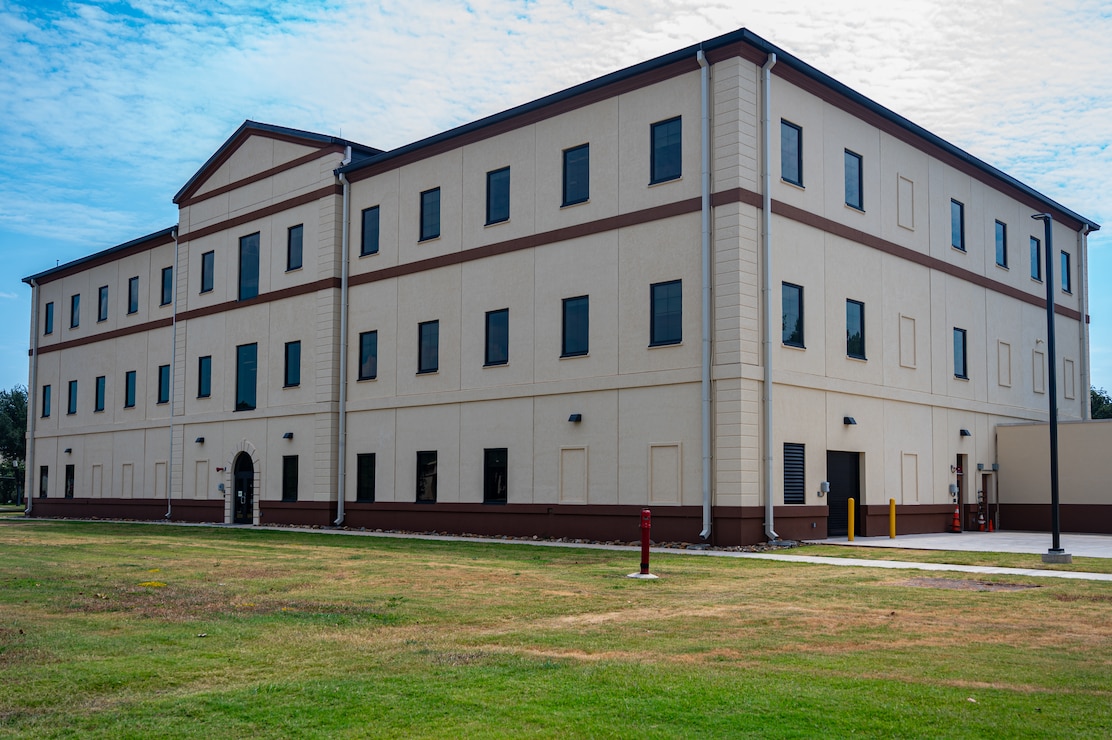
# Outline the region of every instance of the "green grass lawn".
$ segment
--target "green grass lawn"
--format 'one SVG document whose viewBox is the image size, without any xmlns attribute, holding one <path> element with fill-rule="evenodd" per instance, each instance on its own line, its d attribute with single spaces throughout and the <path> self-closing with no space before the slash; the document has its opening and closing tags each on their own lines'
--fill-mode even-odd
<svg viewBox="0 0 1112 740">
<path fill-rule="evenodd" d="M 361 737 L 1084 737 L 1112 736 L 1112 584 L 897 571 L 724 558 L 653 556 L 654 582 L 624 578 L 639 567 L 638 553 L 231 529 L 97 523 L 2 521 L 0 533 L 0 737 L 186 738 Z M 1005 582 L 1019 590 L 972 590 Z"/>
</svg>

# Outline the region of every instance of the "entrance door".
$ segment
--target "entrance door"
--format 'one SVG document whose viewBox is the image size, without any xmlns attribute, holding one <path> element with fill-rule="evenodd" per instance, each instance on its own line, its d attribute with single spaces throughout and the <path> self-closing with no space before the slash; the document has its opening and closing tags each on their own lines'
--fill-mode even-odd
<svg viewBox="0 0 1112 740">
<path fill-rule="evenodd" d="M 233 522 L 239 524 L 253 524 L 253 492 L 254 472 L 253 463 L 249 455 L 241 452 L 236 458 L 233 470 L 234 474 L 234 485 Z"/>
<path fill-rule="evenodd" d="M 860 524 L 861 520 L 860 469 L 860 452 L 827 451 L 827 480 L 830 485 L 830 491 L 827 495 L 828 509 L 827 528 L 828 536 L 844 536 L 848 534 L 848 499 L 855 499 L 856 514 L 855 519 L 855 533 L 862 534 Z"/>
</svg>

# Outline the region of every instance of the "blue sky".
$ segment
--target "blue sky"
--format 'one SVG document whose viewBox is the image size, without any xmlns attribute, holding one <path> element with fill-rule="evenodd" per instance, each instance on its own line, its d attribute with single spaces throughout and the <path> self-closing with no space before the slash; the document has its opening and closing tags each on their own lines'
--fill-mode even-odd
<svg viewBox="0 0 1112 740">
<path fill-rule="evenodd" d="M 389 149 L 609 72 L 743 26 L 1105 227 L 1089 238 L 1093 384 L 1112 389 L 1112 292 L 1104 290 L 1112 274 L 1112 6 L 1107 0 L 971 2 L 964 0 L 798 0 L 717 2 L 713 0 L 537 0 L 281 1 L 262 4 L 243 0 L 154 0 L 22 3 L 0 2 L 0 389 L 26 382 L 30 290 L 20 278 L 175 224 L 172 196 L 245 118 L 315 131 Z"/>
</svg>

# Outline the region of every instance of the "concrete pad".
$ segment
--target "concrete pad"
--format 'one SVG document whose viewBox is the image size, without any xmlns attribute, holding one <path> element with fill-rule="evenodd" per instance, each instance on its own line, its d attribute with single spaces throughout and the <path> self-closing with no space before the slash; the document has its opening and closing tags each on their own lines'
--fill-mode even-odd
<svg viewBox="0 0 1112 740">
<path fill-rule="evenodd" d="M 850 543 L 845 536 L 816 541 L 820 544 L 844 545 L 852 547 L 889 547 L 913 549 L 1040 554 L 1047 553 L 1052 546 L 1052 534 L 1045 532 L 1026 532 L 999 531 L 991 533 L 983 532 L 942 533 L 900 535 L 893 539 L 888 537 L 857 537 Z M 1077 557 L 1112 558 L 1112 535 L 1067 533 L 1060 536 L 1060 543 L 1065 552 Z"/>
</svg>

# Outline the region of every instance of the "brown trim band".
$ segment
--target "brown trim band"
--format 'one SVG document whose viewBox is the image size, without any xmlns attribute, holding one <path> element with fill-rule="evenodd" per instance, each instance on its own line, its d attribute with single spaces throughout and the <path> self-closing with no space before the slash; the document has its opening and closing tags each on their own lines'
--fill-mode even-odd
<svg viewBox="0 0 1112 740">
<path fill-rule="evenodd" d="M 362 285 L 569 240 L 698 212 L 701 206 L 699 198 L 692 198 L 664 205 L 439 256 L 349 277 L 349 285 Z M 772 206 L 775 214 L 822 231 L 949 275 L 1040 308 L 1045 308 L 1045 299 L 930 256 L 774 199 Z M 339 278 L 324 278 L 313 282 L 269 292 L 245 301 L 228 301 L 179 313 L 178 320 L 188 320 L 324 290 L 341 288 Z M 167 318 L 39 348 L 39 355 L 168 326 L 172 320 Z M 760 208 L 762 199 L 758 193 L 740 187 L 712 194 L 711 201 L 715 207 L 736 202 Z M 1083 316 L 1074 309 L 1056 304 L 1056 314 L 1081 322 Z"/>
<path fill-rule="evenodd" d="M 1084 224 L 1076 219 L 1038 200 L 1029 194 L 1000 179 L 928 141 L 921 138 L 902 126 L 873 112 L 787 65 L 774 65 L 772 73 L 798 88 L 866 123 L 902 142 L 928 155 L 1039 212 L 1044 212 L 1050 209 L 1056 213 L 1055 219 L 1078 232 Z"/>
<path fill-rule="evenodd" d="M 319 150 L 302 156 L 249 177 L 233 182 L 197 196 L 182 199 L 178 204 L 180 209 L 206 200 L 254 183 L 311 162 L 329 155 L 343 152 L 344 148 L 337 145 L 331 145 Z"/>
<path fill-rule="evenodd" d="M 987 289 L 1044 309 L 1046 305 L 1045 299 L 928 255 L 894 243 L 785 203 L 774 200 L 772 204 L 773 213 L 825 232 L 863 245 L 963 280 Z M 1055 304 L 1055 313 L 1077 321 L 1083 320 L 1078 310 Z"/>
<path fill-rule="evenodd" d="M 349 285 L 360 285 L 499 255 L 597 234 L 617 229 L 648 223 L 681 215 L 699 212 L 701 205 L 699 197 L 673 203 L 536 234 L 467 250 L 443 255 L 349 277 Z"/>
<path fill-rule="evenodd" d="M 325 278 L 313 282 L 269 292 L 245 301 L 228 301 L 183 312 L 177 315 L 179 321 L 199 318 L 236 309 L 264 304 L 275 301 L 329 289 L 339 289 L 341 285 L 340 278 Z M 168 327 L 172 325 L 172 318 L 163 318 L 128 327 L 48 346 L 40 346 L 38 352 L 41 355 L 152 330 Z M 28 355 L 32 356 L 33 352 L 29 350 Z"/>
<path fill-rule="evenodd" d="M 162 238 L 138 242 L 127 248 L 116 251 L 110 249 L 98 257 L 94 257 L 76 264 L 70 269 L 61 269 L 40 280 L 36 280 L 36 284 L 41 286 L 83 271 L 90 269 L 167 244 L 173 244 L 173 237 L 168 235 Z"/>
<path fill-rule="evenodd" d="M 693 56 L 613 83 L 605 87 L 585 92 L 572 98 L 562 100 L 532 111 L 526 112 L 514 117 L 493 123 L 456 136 L 447 138 L 384 160 L 380 163 L 371 164 L 349 173 L 347 177 L 349 182 L 355 182 L 480 141 L 555 117 L 622 94 L 638 90 L 699 69 L 697 62 Z"/>
<path fill-rule="evenodd" d="M 324 148 L 332 145 L 297 137 L 292 135 L 252 127 L 243 129 L 232 141 L 228 142 L 220 156 L 208 163 L 198 175 L 202 172 L 210 172 L 218 168 L 228 160 L 238 149 L 241 144 L 252 136 L 257 136 L 308 147 Z M 180 204 L 185 201 L 193 198 L 193 194 L 206 182 L 207 178 L 197 177 L 189 189 L 181 194 Z"/>
<path fill-rule="evenodd" d="M 316 201 L 328 196 L 342 196 L 342 186 L 337 183 L 271 205 L 224 221 L 200 228 L 185 234 L 180 234 L 178 238 L 179 244 L 206 236 L 260 219 L 265 218 L 295 207 Z"/>
</svg>

